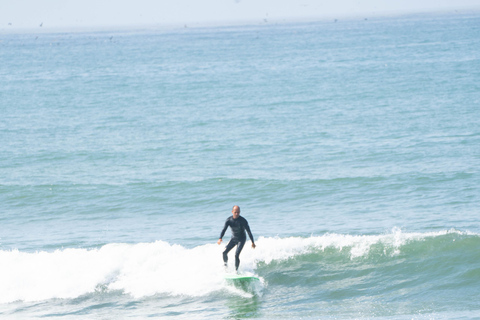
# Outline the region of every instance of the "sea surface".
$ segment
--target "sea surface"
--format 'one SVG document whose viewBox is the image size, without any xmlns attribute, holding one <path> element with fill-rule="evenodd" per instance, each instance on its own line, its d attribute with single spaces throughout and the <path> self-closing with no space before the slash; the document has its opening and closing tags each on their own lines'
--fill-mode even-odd
<svg viewBox="0 0 480 320">
<path fill-rule="evenodd" d="M 480 13 L 452 13 L 364 19 L 219 27 L 82 32 L 29 32 L 0 34 L 0 318 L 5 319 L 431 319 L 480 319 Z M 261 281 L 237 285 L 225 281 L 221 255 L 224 246 L 215 244 L 233 205 L 239 205 L 255 236 L 256 250 L 247 242 L 241 256 L 240 273 L 258 276 Z"/>
</svg>

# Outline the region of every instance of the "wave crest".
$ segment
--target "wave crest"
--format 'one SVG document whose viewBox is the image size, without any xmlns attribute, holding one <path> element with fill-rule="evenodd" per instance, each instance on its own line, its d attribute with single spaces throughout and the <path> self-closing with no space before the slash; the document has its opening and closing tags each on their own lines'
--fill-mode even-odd
<svg viewBox="0 0 480 320">
<path fill-rule="evenodd" d="M 222 246 L 208 244 L 189 249 L 182 246 L 161 241 L 150 243 L 128 244 L 109 244 L 97 249 L 65 249 L 48 252 L 25 253 L 17 250 L 9 251 L 0 251 L 0 284 L 0 303 L 6 303 L 20 300 L 27 301 L 35 301 L 56 298 L 74 298 L 90 293 L 110 291 L 120 291 L 138 298 L 157 294 L 201 296 L 227 288 L 223 276 Z M 390 259 L 400 256 L 405 259 L 429 253 L 435 258 L 443 259 L 450 254 L 464 250 L 471 255 L 478 248 L 480 238 L 477 234 L 453 230 L 424 233 L 404 233 L 395 228 L 391 233 L 379 235 L 353 235 L 331 234 L 307 237 L 270 238 L 260 237 L 257 241 L 257 249 L 253 250 L 246 246 L 241 255 L 241 272 L 258 273 L 268 279 L 271 265 L 277 264 L 275 272 L 287 273 L 290 266 L 289 261 L 299 265 L 309 262 L 319 262 L 319 267 L 338 268 L 342 264 L 367 260 L 369 264 L 378 264 L 379 268 Z M 233 262 L 233 255 L 229 260 Z"/>
</svg>

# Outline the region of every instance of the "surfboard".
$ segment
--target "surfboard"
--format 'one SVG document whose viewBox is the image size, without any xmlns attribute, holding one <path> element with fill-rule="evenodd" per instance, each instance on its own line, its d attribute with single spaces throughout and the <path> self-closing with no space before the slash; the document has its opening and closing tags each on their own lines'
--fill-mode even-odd
<svg viewBox="0 0 480 320">
<path fill-rule="evenodd" d="M 245 275 L 231 274 L 227 274 L 223 277 L 227 280 L 236 281 L 259 281 L 259 278 L 254 276 Z"/>
<path fill-rule="evenodd" d="M 260 295 L 263 289 L 263 284 L 259 277 L 251 275 L 225 274 L 224 278 L 228 286 L 232 286 L 243 291 L 250 293 L 254 295 Z"/>
</svg>

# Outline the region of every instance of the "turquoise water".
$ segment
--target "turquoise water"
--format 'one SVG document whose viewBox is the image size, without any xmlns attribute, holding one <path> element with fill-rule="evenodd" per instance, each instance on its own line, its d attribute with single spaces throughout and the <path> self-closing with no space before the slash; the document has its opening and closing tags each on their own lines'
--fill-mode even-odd
<svg viewBox="0 0 480 320">
<path fill-rule="evenodd" d="M 0 315 L 5 318 L 158 318 L 351 319 L 470 319 L 479 318 L 480 268 L 479 172 L 480 156 L 480 14 L 454 14 L 450 15 L 423 15 L 369 20 L 190 29 L 76 33 L 0 34 L 0 204 Z M 260 277 L 260 285 L 238 288 L 223 280 L 221 251 L 216 241 L 233 204 L 240 205 L 256 239 L 255 251 L 248 244 L 242 252 L 240 272 Z"/>
</svg>

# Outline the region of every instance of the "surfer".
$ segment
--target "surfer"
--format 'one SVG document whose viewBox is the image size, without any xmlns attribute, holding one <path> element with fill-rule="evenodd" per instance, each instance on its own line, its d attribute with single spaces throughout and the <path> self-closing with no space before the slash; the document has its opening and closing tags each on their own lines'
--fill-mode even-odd
<svg viewBox="0 0 480 320">
<path fill-rule="evenodd" d="M 237 272 L 240 262 L 239 256 L 245 244 L 246 240 L 246 232 L 247 232 L 252 243 L 252 248 L 256 247 L 253 236 L 250 230 L 250 228 L 246 219 L 240 216 L 240 207 L 236 205 L 232 209 L 232 215 L 226 220 L 222 231 L 221 232 L 219 240 L 216 242 L 220 245 L 227 228 L 230 226 L 232 233 L 232 237 L 225 249 L 223 253 L 223 258 L 225 266 L 227 268 L 228 257 L 228 253 L 233 247 L 237 246 L 235 254 L 235 268 Z"/>
</svg>

